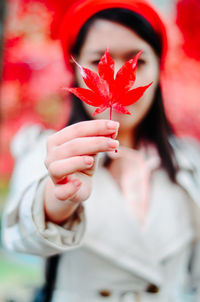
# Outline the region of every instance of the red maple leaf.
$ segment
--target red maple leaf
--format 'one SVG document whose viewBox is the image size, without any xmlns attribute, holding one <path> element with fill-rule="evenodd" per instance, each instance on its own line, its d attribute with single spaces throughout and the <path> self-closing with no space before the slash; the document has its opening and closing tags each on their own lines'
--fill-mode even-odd
<svg viewBox="0 0 200 302">
<path fill-rule="evenodd" d="M 137 63 L 142 51 L 139 52 L 136 56 L 125 63 L 119 70 L 115 77 L 114 74 L 115 64 L 107 49 L 102 57 L 99 62 L 98 67 L 98 74 L 90 69 L 85 68 L 81 66 L 74 60 L 78 67 L 80 68 L 81 74 L 86 85 L 90 89 L 82 88 L 65 88 L 72 93 L 84 102 L 94 107 L 98 107 L 93 114 L 94 115 L 98 114 L 102 112 L 108 108 L 110 109 L 110 118 L 111 120 L 112 110 L 125 114 L 131 114 L 125 107 L 135 103 L 140 99 L 146 90 L 152 83 L 145 86 L 132 89 L 136 79 L 136 73 Z"/>
</svg>

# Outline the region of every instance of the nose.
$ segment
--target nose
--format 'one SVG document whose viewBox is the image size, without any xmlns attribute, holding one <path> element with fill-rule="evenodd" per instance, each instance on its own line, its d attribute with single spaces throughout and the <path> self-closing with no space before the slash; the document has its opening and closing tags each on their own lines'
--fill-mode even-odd
<svg viewBox="0 0 200 302">
<path fill-rule="evenodd" d="M 121 60 L 115 60 L 115 77 L 117 73 L 120 69 L 125 63 L 125 61 Z"/>
</svg>

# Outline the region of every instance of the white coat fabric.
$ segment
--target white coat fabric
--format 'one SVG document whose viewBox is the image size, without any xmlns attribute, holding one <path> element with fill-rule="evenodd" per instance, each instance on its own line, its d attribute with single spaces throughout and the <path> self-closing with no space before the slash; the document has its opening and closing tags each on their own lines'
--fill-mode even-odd
<svg viewBox="0 0 200 302">
<path fill-rule="evenodd" d="M 172 142 L 180 169 L 177 175 L 177 184 L 172 183 L 163 169 L 158 166 L 151 171 L 151 188 L 149 204 L 150 208 L 145 224 L 141 226 L 127 207 L 123 196 L 115 182 L 107 170 L 100 164 L 95 174 L 92 194 L 68 221 L 61 226 L 45 220 L 43 205 L 43 191 L 45 180 L 48 174 L 44 164 L 47 137 L 52 131 L 43 131 L 38 125 L 30 127 L 24 127 L 15 138 L 12 145 L 12 153 L 17 160 L 10 187 L 10 194 L 3 214 L 2 238 L 6 247 L 12 250 L 46 257 L 57 254 L 62 254 L 59 264 L 55 290 L 53 296 L 53 302 L 98 302 L 102 301 L 115 302 L 189 302 L 193 301 L 200 302 L 200 252 L 199 244 L 200 210 L 200 155 L 198 147 L 195 142 L 185 142 L 176 140 Z M 156 293 L 148 291 L 153 287 Z M 194 288 L 192 293 L 190 284 Z"/>
</svg>

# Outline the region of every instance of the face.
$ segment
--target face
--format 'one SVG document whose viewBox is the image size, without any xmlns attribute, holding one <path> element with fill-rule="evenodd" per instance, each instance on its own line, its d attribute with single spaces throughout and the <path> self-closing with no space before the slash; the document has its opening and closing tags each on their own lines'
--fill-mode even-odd
<svg viewBox="0 0 200 302">
<path fill-rule="evenodd" d="M 144 50 L 138 62 L 135 84 L 133 88 L 146 85 L 153 81 L 153 85 L 147 90 L 139 101 L 127 108 L 130 112 L 131 116 L 113 112 L 112 119 L 120 122 L 120 127 L 121 131 L 132 131 L 142 120 L 148 111 L 152 103 L 157 85 L 159 81 L 159 59 L 150 45 L 130 29 L 117 23 L 101 19 L 99 19 L 93 23 L 89 30 L 77 60 L 79 64 L 92 70 L 98 73 L 98 63 L 106 48 L 109 48 L 109 52 L 115 62 L 115 68 L 116 72 L 127 60 L 133 58 L 140 50 Z M 86 87 L 81 77 L 79 69 L 75 66 L 75 74 L 79 87 Z M 96 119 L 109 119 L 109 110 L 107 110 L 102 113 L 95 116 Z M 95 108 L 84 103 L 87 111 L 91 116 L 95 109 Z"/>
</svg>

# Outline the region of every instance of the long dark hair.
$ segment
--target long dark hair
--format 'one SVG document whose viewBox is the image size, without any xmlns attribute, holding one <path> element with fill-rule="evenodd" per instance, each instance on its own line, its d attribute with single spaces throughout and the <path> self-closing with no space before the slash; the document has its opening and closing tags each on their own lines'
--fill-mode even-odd
<svg viewBox="0 0 200 302">
<path fill-rule="evenodd" d="M 154 143 L 157 148 L 161 158 L 162 165 L 171 180 L 175 182 L 175 177 L 177 169 L 174 158 L 173 150 L 168 139 L 173 135 L 172 129 L 166 117 L 163 105 L 162 95 L 160 85 L 158 85 L 155 95 L 153 103 L 149 111 L 137 128 L 136 131 L 136 143 L 140 144 L 140 141 L 145 140 Z M 75 44 L 71 52 L 74 56 L 78 56 L 83 45 L 89 29 L 95 20 L 99 19 L 103 19 L 117 22 L 131 29 L 151 45 L 158 57 L 160 58 L 162 54 L 162 44 L 160 39 L 151 26 L 141 15 L 122 8 L 113 8 L 111 9 L 107 9 L 97 13 L 86 22 L 80 31 Z M 59 261 L 59 255 L 51 257 L 47 260 L 46 283 L 43 288 L 43 296 L 47 298 L 39 302 L 43 301 L 47 302 L 51 301 L 53 290 L 55 285 L 57 268 Z M 73 107 L 71 117 L 67 125 L 72 124 L 82 121 L 91 119 L 84 108 L 81 101 L 77 99 L 72 103 Z"/>
</svg>

